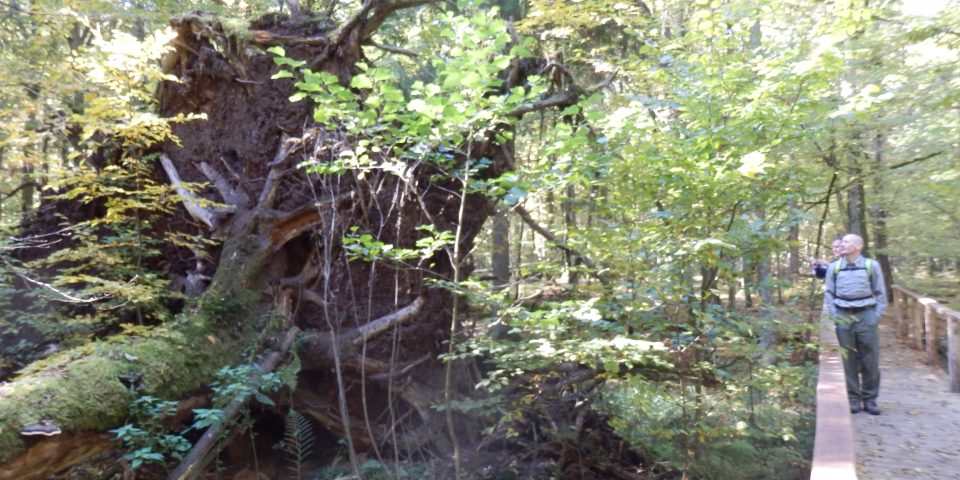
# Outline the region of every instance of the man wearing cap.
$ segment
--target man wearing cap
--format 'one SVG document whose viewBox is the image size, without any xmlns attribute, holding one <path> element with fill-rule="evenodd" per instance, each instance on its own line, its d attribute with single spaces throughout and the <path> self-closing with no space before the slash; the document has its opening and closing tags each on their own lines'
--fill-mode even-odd
<svg viewBox="0 0 960 480">
<path fill-rule="evenodd" d="M 843 236 L 841 243 L 841 257 L 830 264 L 826 276 L 824 304 L 830 315 L 835 319 L 838 342 L 843 349 L 843 364 L 851 413 L 857 413 L 862 409 L 873 416 L 882 413 L 876 403 L 880 381 L 878 323 L 887 306 L 883 276 L 878 263 L 861 255 L 864 244 L 860 236 L 853 234 Z"/>
</svg>

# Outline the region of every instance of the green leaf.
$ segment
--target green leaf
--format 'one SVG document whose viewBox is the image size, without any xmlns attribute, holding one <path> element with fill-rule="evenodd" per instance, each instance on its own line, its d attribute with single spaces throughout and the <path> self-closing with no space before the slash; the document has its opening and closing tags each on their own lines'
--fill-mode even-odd
<svg viewBox="0 0 960 480">
<path fill-rule="evenodd" d="M 363 74 L 358 74 L 352 78 L 351 83 L 351 87 L 359 89 L 369 89 L 373 87 L 373 83 L 367 75 Z"/>
</svg>

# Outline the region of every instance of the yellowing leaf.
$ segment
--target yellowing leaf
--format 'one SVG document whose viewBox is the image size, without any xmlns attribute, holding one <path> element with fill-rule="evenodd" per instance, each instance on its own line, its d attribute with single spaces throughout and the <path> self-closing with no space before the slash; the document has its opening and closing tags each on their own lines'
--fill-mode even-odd
<svg viewBox="0 0 960 480">
<path fill-rule="evenodd" d="M 759 151 L 755 151 L 741 157 L 741 165 L 738 169 L 738 172 L 747 177 L 752 178 L 758 174 L 762 174 L 767 167 L 765 154 Z"/>
</svg>

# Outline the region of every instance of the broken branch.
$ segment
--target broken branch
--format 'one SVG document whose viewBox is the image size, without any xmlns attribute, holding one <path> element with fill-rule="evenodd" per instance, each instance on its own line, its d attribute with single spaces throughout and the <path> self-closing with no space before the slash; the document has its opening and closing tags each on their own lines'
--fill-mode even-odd
<svg viewBox="0 0 960 480">
<path fill-rule="evenodd" d="M 183 199 L 183 204 L 190 216 L 206 225 L 211 231 L 214 227 L 214 216 L 213 212 L 200 206 L 198 197 L 184 187 L 177 171 L 171 160 L 164 153 L 159 156 L 161 164 L 177 194 Z"/>
<path fill-rule="evenodd" d="M 357 347 L 371 338 L 374 337 L 396 325 L 402 324 L 414 317 L 420 310 L 426 302 L 425 296 L 421 295 L 415 301 L 403 308 L 360 327 L 353 331 L 350 336 L 357 336 L 350 341 Z"/>
<path fill-rule="evenodd" d="M 580 259 L 586 266 L 592 270 L 592 275 L 602 282 L 606 282 L 599 274 L 599 270 L 597 264 L 588 257 L 575 249 L 569 246 L 562 240 L 534 220 L 526 209 L 519 205 L 513 209 L 527 225 L 546 239 L 562 250 Z"/>
<path fill-rule="evenodd" d="M 244 192 L 233 188 L 223 175 L 213 167 L 205 162 L 200 162 L 198 166 L 201 171 L 213 184 L 227 204 L 235 206 L 241 206 L 246 204 L 249 200 L 247 196 Z"/>
</svg>

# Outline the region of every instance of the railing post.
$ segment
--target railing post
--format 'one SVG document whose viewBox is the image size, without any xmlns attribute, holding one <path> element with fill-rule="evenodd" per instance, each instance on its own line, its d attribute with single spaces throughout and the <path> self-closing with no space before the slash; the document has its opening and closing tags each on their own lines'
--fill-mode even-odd
<svg viewBox="0 0 960 480">
<path fill-rule="evenodd" d="M 906 333 L 905 339 L 908 344 L 913 335 L 912 331 L 912 318 L 913 298 L 904 292 L 902 301 L 903 301 L 904 320 Z"/>
<path fill-rule="evenodd" d="M 950 379 L 950 386 L 951 392 L 960 393 L 960 318 L 953 315 L 947 315 L 948 329 L 948 372 Z"/>
<path fill-rule="evenodd" d="M 935 309 L 936 301 L 932 299 L 925 298 L 920 300 L 924 307 L 925 344 L 927 360 L 927 364 L 931 366 L 937 366 L 939 362 L 938 358 L 937 343 L 936 339 L 937 335 L 937 314 Z"/>
<path fill-rule="evenodd" d="M 898 291 L 896 288 L 891 288 L 891 299 L 894 309 L 895 327 L 897 334 L 900 338 L 906 337 L 906 332 L 905 328 L 906 324 L 904 320 L 904 311 L 902 303 L 905 297 L 903 293 Z"/>
<path fill-rule="evenodd" d="M 913 302 L 912 317 L 913 315 L 913 332 L 914 336 L 913 341 L 913 348 L 916 350 L 924 350 L 924 337 L 925 339 L 922 306 L 918 299 L 914 297 Z"/>
</svg>

